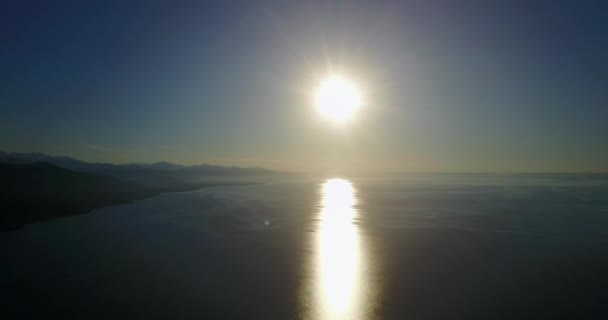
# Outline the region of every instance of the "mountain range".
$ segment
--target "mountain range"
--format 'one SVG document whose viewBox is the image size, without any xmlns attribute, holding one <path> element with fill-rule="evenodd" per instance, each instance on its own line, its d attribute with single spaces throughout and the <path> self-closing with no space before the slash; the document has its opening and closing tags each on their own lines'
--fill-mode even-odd
<svg viewBox="0 0 608 320">
<path fill-rule="evenodd" d="M 247 184 L 281 175 L 281 173 L 264 169 L 215 166 L 211 165 L 183 166 L 167 162 L 127 164 L 122 165 L 98 163 L 90 163 L 67 157 L 56 157 L 38 153 L 14 153 L 0 152 L 0 231 L 16 230 L 25 224 L 41 220 L 88 212 L 96 208 L 112 205 L 126 203 L 168 192 L 190 191 L 207 186 Z"/>
<path fill-rule="evenodd" d="M 261 168 L 209 165 L 205 164 L 189 166 L 175 164 L 168 162 L 158 162 L 149 164 L 143 163 L 114 164 L 104 163 L 91 163 L 64 156 L 52 156 L 41 153 L 13 153 L 0 151 L 0 163 L 24 164 L 28 163 L 45 162 L 67 169 L 82 172 L 109 175 L 124 180 L 136 182 L 142 185 L 158 188 L 171 187 L 176 185 L 224 182 L 248 182 L 286 175 L 284 173 Z"/>
</svg>

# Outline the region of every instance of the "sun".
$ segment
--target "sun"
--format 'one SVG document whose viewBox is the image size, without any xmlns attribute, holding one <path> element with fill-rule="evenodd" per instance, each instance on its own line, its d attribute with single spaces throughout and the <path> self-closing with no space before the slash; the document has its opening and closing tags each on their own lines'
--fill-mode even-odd
<svg viewBox="0 0 608 320">
<path fill-rule="evenodd" d="M 322 80 L 317 89 L 315 96 L 315 105 L 323 116 L 336 123 L 344 123 L 351 119 L 363 103 L 361 92 L 355 83 L 346 77 L 338 75 L 332 75 Z"/>
</svg>

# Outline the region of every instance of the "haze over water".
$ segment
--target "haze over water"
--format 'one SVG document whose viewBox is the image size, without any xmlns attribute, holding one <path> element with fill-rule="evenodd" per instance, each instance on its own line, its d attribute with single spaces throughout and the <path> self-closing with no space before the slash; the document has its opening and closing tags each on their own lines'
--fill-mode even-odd
<svg viewBox="0 0 608 320">
<path fill-rule="evenodd" d="M 105 208 L 88 214 L 37 223 L 11 233 L 0 234 L 0 249 L 4 254 L 0 280 L 3 311 L 52 312 L 74 317 L 107 316 L 196 318 L 313 319 L 428 319 L 486 317 L 529 318 L 600 313 L 601 304 L 593 303 L 607 283 L 605 275 L 608 253 L 608 181 L 605 176 L 568 176 L 420 175 L 397 179 L 341 179 L 285 181 L 258 185 L 208 188 L 186 193 L 171 193 L 126 205 Z"/>
</svg>

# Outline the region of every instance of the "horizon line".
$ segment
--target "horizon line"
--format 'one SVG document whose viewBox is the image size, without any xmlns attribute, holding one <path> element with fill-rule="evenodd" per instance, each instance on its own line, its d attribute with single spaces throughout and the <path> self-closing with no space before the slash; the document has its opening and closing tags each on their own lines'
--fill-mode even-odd
<svg viewBox="0 0 608 320">
<path fill-rule="evenodd" d="M 426 170 L 420 171 L 396 171 L 374 172 L 364 172 L 358 173 L 340 174 L 325 172 L 318 172 L 291 170 L 281 170 L 272 168 L 255 166 L 244 166 L 208 163 L 188 164 L 178 163 L 164 160 L 152 162 L 92 162 L 65 155 L 56 155 L 37 151 L 25 152 L 19 152 L 0 150 L 0 154 L 14 155 L 23 154 L 37 154 L 54 158 L 61 158 L 74 160 L 84 162 L 91 164 L 100 164 L 124 166 L 135 165 L 151 165 L 163 163 L 173 165 L 185 167 L 205 166 L 214 166 L 230 168 L 257 169 L 273 171 L 282 173 L 286 173 L 310 176 L 327 175 L 364 176 L 406 175 L 425 174 L 431 175 L 435 174 L 454 175 L 553 175 L 608 175 L 608 171 L 587 171 L 583 170 L 579 171 L 440 171 L 430 171 Z"/>
</svg>

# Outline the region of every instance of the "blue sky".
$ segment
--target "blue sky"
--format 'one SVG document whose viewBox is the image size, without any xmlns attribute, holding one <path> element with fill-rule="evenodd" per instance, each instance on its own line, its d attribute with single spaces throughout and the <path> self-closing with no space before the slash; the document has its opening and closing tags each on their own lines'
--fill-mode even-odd
<svg viewBox="0 0 608 320">
<path fill-rule="evenodd" d="M 493 172 L 575 172 L 608 171 L 608 23 L 608 3 L 601 1 L 232 1 L 209 3 L 200 1 L 10 1 L 2 3 L 0 17 L 0 149 L 8 151 L 37 151 L 101 162 L 153 162 L 163 160 L 186 164 L 209 163 L 266 167 L 298 171 L 417 172 L 440 171 Z M 310 93 L 329 68 L 348 74 L 362 86 L 367 104 L 347 126 L 336 128 L 322 119 L 312 106 Z"/>
</svg>

